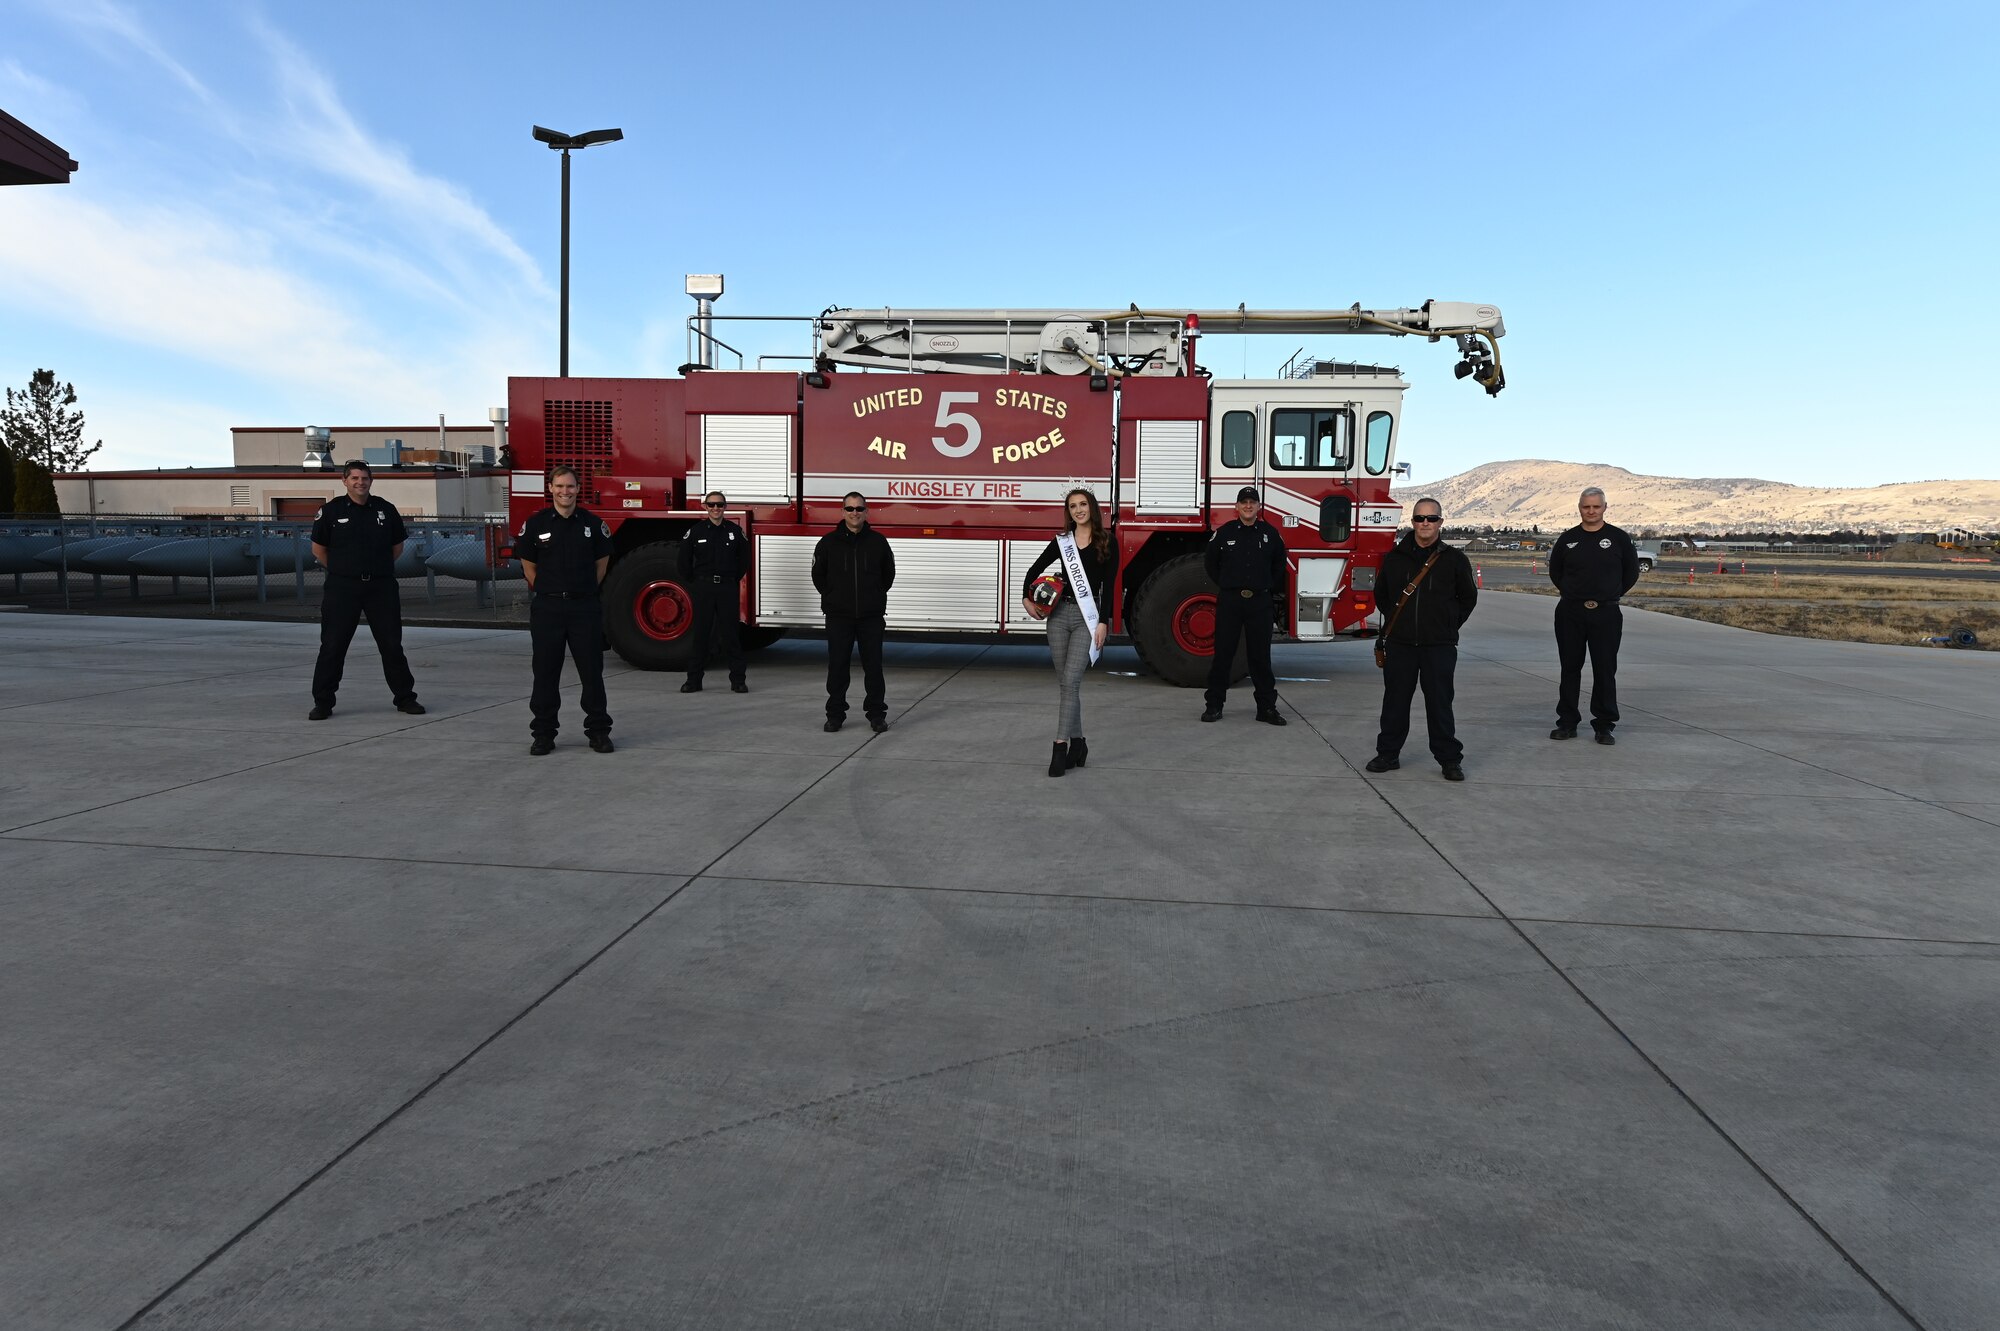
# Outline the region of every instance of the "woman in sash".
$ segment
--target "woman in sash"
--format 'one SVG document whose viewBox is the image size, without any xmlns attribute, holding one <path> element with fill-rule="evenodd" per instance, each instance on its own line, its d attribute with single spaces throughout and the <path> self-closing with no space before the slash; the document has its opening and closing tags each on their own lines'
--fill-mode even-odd
<svg viewBox="0 0 2000 1331">
<path fill-rule="evenodd" d="M 1079 487 L 1066 494 L 1066 531 L 1051 541 L 1027 573 L 1022 590 L 1024 610 L 1035 618 L 1047 620 L 1049 643 L 1059 688 L 1058 722 L 1048 776 L 1060 777 L 1067 768 L 1086 765 L 1087 744 L 1083 735 L 1080 688 L 1085 669 L 1094 662 L 1107 637 L 1117 571 L 1115 546 L 1093 492 Z M 1038 600 L 1036 584 L 1046 572 L 1063 583 L 1059 591 L 1046 587 Z"/>
</svg>

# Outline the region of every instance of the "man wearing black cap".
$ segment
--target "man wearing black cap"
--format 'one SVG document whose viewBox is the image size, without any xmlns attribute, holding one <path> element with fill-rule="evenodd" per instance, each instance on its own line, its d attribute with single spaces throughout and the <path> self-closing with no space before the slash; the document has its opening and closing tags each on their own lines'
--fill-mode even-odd
<svg viewBox="0 0 2000 1331">
<path fill-rule="evenodd" d="M 718 637 L 727 662 L 731 690 L 747 694 L 746 669 L 739 616 L 740 583 L 751 571 L 751 553 L 747 537 L 739 525 L 726 518 L 727 497 L 718 489 L 704 496 L 705 521 L 693 524 L 680 545 L 678 560 L 680 578 L 693 600 L 689 667 L 680 691 L 687 693 L 702 691 L 705 659 Z"/>
<path fill-rule="evenodd" d="M 1222 715 L 1237 643 L 1247 635 L 1247 654 L 1259 721 L 1282 727 L 1287 722 L 1276 706 L 1277 698 L 1270 653 L 1273 624 L 1273 598 L 1286 589 L 1286 548 L 1278 531 L 1259 516 L 1261 501 L 1256 487 L 1241 487 L 1235 507 L 1238 521 L 1226 523 L 1216 531 L 1205 554 L 1206 573 L 1219 586 L 1213 655 L 1201 721 L 1216 722 Z"/>
</svg>

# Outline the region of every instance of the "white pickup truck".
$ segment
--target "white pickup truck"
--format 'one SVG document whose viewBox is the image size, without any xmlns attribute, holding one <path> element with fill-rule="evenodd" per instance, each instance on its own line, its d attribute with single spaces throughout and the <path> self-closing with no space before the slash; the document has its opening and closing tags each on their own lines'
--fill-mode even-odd
<svg viewBox="0 0 2000 1331">
<path fill-rule="evenodd" d="M 1635 548 L 1642 573 L 1649 572 L 1668 554 L 1687 553 L 1692 554 L 1694 550 L 1684 541 L 1669 539 L 1647 539 L 1634 541 Z"/>
</svg>

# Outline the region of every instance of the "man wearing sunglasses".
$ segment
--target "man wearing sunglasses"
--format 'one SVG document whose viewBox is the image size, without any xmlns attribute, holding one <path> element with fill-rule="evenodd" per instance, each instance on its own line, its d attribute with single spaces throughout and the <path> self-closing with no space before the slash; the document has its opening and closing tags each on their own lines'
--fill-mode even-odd
<svg viewBox="0 0 2000 1331">
<path fill-rule="evenodd" d="M 882 657 L 887 596 L 896 575 L 891 543 L 867 522 L 868 502 L 859 492 L 850 492 L 842 498 L 843 520 L 816 544 L 812 566 L 813 581 L 820 594 L 826 622 L 828 666 L 825 732 L 838 732 L 846 718 L 851 655 L 858 643 L 864 676 L 863 711 L 874 733 L 888 730 Z"/>
<path fill-rule="evenodd" d="M 692 597 L 694 607 L 688 672 L 681 693 L 701 692 L 706 657 L 718 635 L 727 661 L 732 692 L 747 693 L 745 654 L 741 645 L 739 613 L 741 580 L 751 572 L 751 551 L 746 535 L 738 525 L 725 517 L 727 498 L 721 491 L 710 491 L 704 498 L 705 521 L 695 524 L 685 536 L 678 554 L 678 575 Z"/>
<path fill-rule="evenodd" d="M 1398 769 L 1400 749 L 1409 734 L 1412 699 L 1420 686 L 1424 695 L 1430 751 L 1447 781 L 1463 781 L 1463 746 L 1455 736 L 1454 677 L 1459 629 L 1472 613 L 1478 594 L 1474 570 L 1463 552 L 1442 542 L 1442 513 L 1439 501 L 1425 496 L 1412 505 L 1412 530 L 1384 558 L 1378 577 L 1378 601 L 1396 598 L 1383 613 L 1388 622 L 1380 641 L 1386 652 L 1383 668 L 1385 692 L 1375 757 L 1366 764 L 1366 771 L 1379 774 Z"/>
</svg>

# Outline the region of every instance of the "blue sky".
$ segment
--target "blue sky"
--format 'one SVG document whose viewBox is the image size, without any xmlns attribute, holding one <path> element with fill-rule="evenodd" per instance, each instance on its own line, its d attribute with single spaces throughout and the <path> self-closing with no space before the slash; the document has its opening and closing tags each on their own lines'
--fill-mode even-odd
<svg viewBox="0 0 2000 1331">
<path fill-rule="evenodd" d="M 1397 307 L 1432 297 L 1497 303 L 1506 314 L 1509 390 L 1495 401 L 1451 377 L 1450 347 L 1374 338 L 1326 339 L 1309 351 L 1401 364 L 1412 384 L 1401 454 L 1420 481 L 1519 456 L 1606 463 L 1642 472 L 1844 485 L 1999 474 L 1988 317 L 2000 300 L 1989 85 L 2000 54 L 2000 8 L 1989 4 L 1184 4 L 1053 6 L 270 4 L 0 0 L 0 105 L 62 144 L 82 165 L 71 186 L 0 190 L 0 382 L 21 386 L 38 365 L 76 382 L 105 466 L 223 463 L 231 425 L 473 423 L 504 399 L 506 375 L 555 371 L 559 161 L 527 131 L 622 126 L 628 138 L 573 160 L 572 370 L 663 375 L 685 359 L 683 273 L 727 273 L 723 314 L 813 314 L 827 305 Z M 1208 338 L 1201 359 L 1223 376 L 1270 374 L 1299 340 Z M 804 352 L 802 331 L 747 342 L 751 351 Z"/>
</svg>

